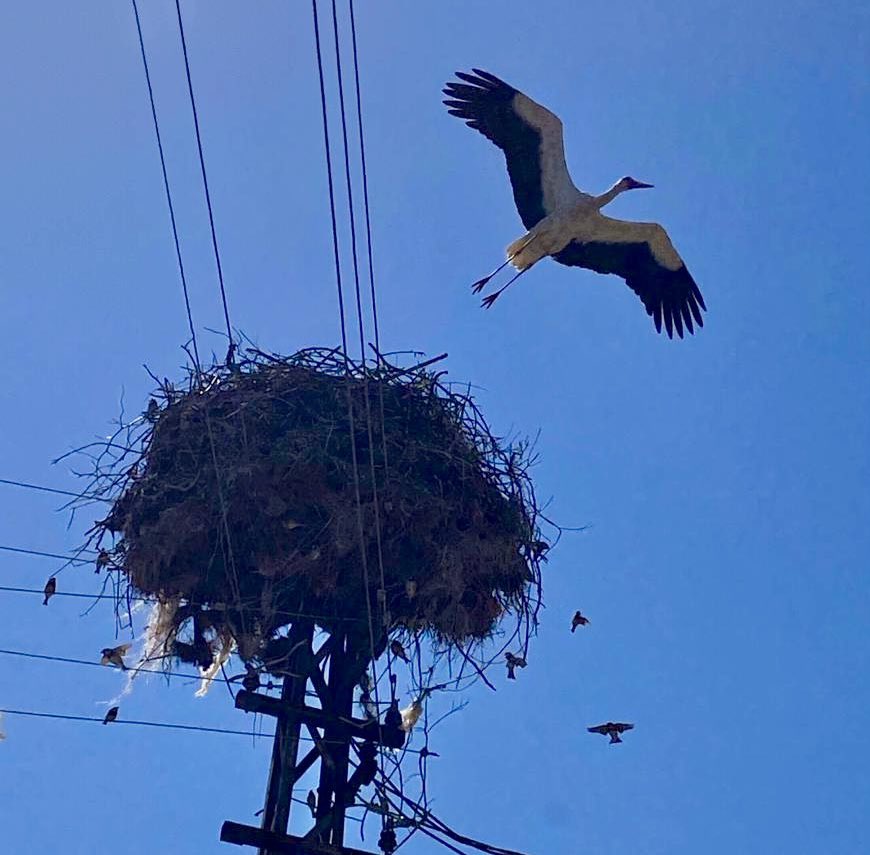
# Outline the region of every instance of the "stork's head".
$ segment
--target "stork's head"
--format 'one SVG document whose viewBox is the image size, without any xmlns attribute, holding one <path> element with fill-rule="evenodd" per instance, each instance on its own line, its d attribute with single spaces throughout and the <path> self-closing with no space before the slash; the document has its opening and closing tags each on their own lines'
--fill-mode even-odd
<svg viewBox="0 0 870 855">
<path fill-rule="evenodd" d="M 620 180 L 619 184 L 622 191 L 637 189 L 641 189 L 652 188 L 654 185 L 647 183 L 641 182 L 630 176 L 625 176 Z"/>
</svg>

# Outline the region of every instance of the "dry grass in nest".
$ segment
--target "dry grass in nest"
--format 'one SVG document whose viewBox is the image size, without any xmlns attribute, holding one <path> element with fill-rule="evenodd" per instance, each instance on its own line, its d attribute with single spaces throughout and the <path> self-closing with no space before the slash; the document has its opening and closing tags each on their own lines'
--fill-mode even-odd
<svg viewBox="0 0 870 855">
<path fill-rule="evenodd" d="M 491 434 L 470 396 L 453 392 L 425 367 L 402 370 L 379 359 L 376 367 L 348 363 L 335 351 L 309 349 L 285 358 L 251 350 L 232 370 L 219 365 L 191 377 L 185 391 L 163 383 L 146 415 L 147 428 L 139 439 L 138 462 L 129 470 L 129 454 L 110 514 L 94 528 L 97 542 L 111 534 L 113 561 L 135 591 L 186 604 L 177 613 L 176 628 L 194 616 L 201 630 L 234 638 L 244 659 L 262 656 L 263 646 L 298 615 L 314 615 L 325 630 L 367 622 L 367 594 L 377 632 L 429 632 L 440 644 L 463 644 L 491 636 L 503 618 L 511 616 L 530 631 L 540 602 L 540 563 L 547 548 L 538 529 L 539 515 L 528 473 L 528 444 L 504 444 Z M 368 576 L 368 592 L 364 583 L 363 552 Z"/>
</svg>

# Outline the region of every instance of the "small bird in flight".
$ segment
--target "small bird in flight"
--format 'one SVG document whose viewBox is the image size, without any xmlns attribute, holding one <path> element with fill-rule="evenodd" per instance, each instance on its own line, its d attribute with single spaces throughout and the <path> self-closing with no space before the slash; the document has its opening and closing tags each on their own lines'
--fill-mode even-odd
<svg viewBox="0 0 870 855">
<path fill-rule="evenodd" d="M 610 736 L 610 744 L 619 743 L 623 741 L 619 735 L 634 728 L 634 725 L 629 723 L 609 722 L 604 724 L 587 728 L 588 732 Z"/>
<path fill-rule="evenodd" d="M 505 656 L 507 671 L 507 675 L 508 679 L 515 680 L 515 667 L 524 668 L 527 666 L 527 662 L 525 658 L 506 651 Z"/>
<path fill-rule="evenodd" d="M 101 654 L 101 665 L 113 665 L 123 670 L 128 670 L 123 658 L 128 652 L 133 645 L 130 643 L 125 643 L 115 647 L 102 649 Z"/>
<path fill-rule="evenodd" d="M 577 610 L 574 615 L 572 619 L 571 628 L 571 633 L 575 632 L 578 626 L 584 626 L 588 625 L 590 621 Z"/>
<path fill-rule="evenodd" d="M 390 649 L 393 655 L 407 663 L 409 660 L 403 645 L 397 640 L 393 640 L 390 644 Z"/>
<path fill-rule="evenodd" d="M 119 706 L 110 707 L 106 713 L 102 723 L 104 725 L 116 721 L 118 714 L 119 710 Z"/>
<path fill-rule="evenodd" d="M 44 588 L 44 598 L 43 605 L 46 606 L 50 598 L 55 594 L 57 586 L 56 578 L 52 575 L 48 580 Z"/>
<path fill-rule="evenodd" d="M 659 333 L 663 322 L 669 339 L 703 325 L 701 310 L 707 310 L 701 292 L 660 224 L 624 221 L 604 216 L 600 210 L 623 192 L 653 187 L 626 175 L 604 193 L 596 196 L 580 191 L 572 181 L 566 166 L 561 119 L 491 73 L 474 68 L 472 73 L 456 72 L 460 82 L 449 82 L 444 90 L 448 112 L 484 135 L 504 152 L 516 206 L 527 232 L 507 248 L 507 261 L 472 286 L 478 294 L 500 270 L 510 263 L 519 271 L 508 283 L 482 300 L 486 309 L 518 277 L 547 255 L 562 265 L 582 267 L 601 274 L 614 274 L 622 278 L 641 300 Z"/>
</svg>

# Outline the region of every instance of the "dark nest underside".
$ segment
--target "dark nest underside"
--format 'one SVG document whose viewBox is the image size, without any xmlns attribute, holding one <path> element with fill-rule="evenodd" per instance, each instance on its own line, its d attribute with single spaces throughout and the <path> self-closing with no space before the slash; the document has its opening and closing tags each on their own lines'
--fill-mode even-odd
<svg viewBox="0 0 870 855">
<path fill-rule="evenodd" d="M 263 647 L 299 615 L 313 617 L 326 631 L 366 620 L 370 609 L 379 635 L 392 631 L 429 632 L 439 643 L 461 644 L 491 636 L 502 618 L 512 616 L 531 628 L 540 602 L 540 562 L 547 547 L 541 538 L 533 489 L 527 474 L 527 443 L 504 444 L 492 435 L 469 396 L 453 392 L 424 367 L 402 370 L 379 360 L 375 367 L 348 363 L 335 351 L 310 349 L 286 358 L 251 350 L 232 370 L 219 365 L 191 378 L 184 391 L 163 383 L 145 416 L 148 428 L 141 436 L 138 462 L 128 471 L 109 515 L 96 526 L 97 543 L 110 533 L 112 561 L 134 591 L 183 605 L 174 616 L 175 630 L 193 616 L 213 633 L 234 639 L 244 659 L 262 656 Z"/>
</svg>

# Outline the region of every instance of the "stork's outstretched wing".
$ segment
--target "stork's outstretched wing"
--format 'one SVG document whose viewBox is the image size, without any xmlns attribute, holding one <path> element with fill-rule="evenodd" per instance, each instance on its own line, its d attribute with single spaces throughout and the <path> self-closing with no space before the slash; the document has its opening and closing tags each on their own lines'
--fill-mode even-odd
<svg viewBox="0 0 870 855">
<path fill-rule="evenodd" d="M 449 113 L 464 119 L 469 126 L 479 131 L 503 150 L 518 212 L 526 228 L 530 229 L 548 214 L 584 197 L 570 179 L 565 160 L 561 120 L 551 112 L 493 75 L 474 68 L 472 74 L 457 71 L 456 75 L 464 83 L 450 82 L 443 91 L 449 97 L 445 102 Z"/>
<path fill-rule="evenodd" d="M 598 726 L 587 727 L 587 732 L 605 735 L 609 733 L 609 725 L 600 725 Z"/>
<path fill-rule="evenodd" d="M 706 310 L 705 302 L 697 285 L 662 227 L 654 223 L 633 223 L 599 215 L 591 219 L 582 239 L 574 239 L 562 250 L 553 256 L 556 261 L 568 266 L 579 266 L 599 273 L 619 275 L 640 298 L 660 333 L 663 320 L 668 336 L 672 339 L 674 328 L 681 339 L 685 328 L 690 333 L 694 333 L 693 319 L 699 327 L 703 326 L 702 309 Z"/>
</svg>

